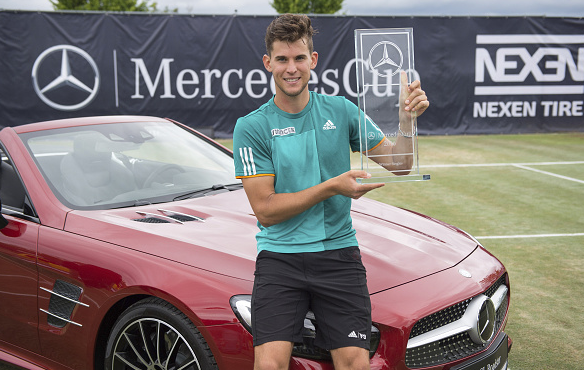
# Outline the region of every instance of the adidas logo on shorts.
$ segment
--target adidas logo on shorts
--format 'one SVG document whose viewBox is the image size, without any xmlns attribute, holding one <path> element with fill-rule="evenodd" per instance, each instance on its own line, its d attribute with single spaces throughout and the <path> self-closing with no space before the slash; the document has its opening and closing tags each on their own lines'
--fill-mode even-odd
<svg viewBox="0 0 584 370">
<path fill-rule="evenodd" d="M 348 336 L 349 338 L 353 338 L 366 340 L 367 339 L 367 335 L 365 334 L 357 333 L 354 331 L 352 331 Z"/>
</svg>

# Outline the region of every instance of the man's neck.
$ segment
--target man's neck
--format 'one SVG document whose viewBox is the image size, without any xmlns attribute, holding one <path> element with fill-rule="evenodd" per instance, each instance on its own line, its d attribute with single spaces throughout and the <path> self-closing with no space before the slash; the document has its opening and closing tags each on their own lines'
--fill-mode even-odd
<svg viewBox="0 0 584 370">
<path fill-rule="evenodd" d="M 281 92 L 277 92 L 274 98 L 274 102 L 278 108 L 288 113 L 295 114 L 300 112 L 306 107 L 310 100 L 310 94 L 307 88 L 300 95 L 291 97 Z"/>
</svg>

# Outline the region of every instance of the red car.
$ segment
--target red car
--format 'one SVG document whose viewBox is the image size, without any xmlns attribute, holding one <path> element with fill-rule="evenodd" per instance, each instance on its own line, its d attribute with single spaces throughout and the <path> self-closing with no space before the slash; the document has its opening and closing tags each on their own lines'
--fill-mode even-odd
<svg viewBox="0 0 584 370">
<path fill-rule="evenodd" d="M 4 128 L 0 133 L 0 197 L 4 221 L 0 233 L 0 360 L 30 369 L 185 369 L 252 370 L 253 350 L 250 328 L 250 305 L 256 249 L 256 221 L 240 182 L 234 178 L 232 152 L 205 136 L 179 123 L 160 118 L 119 116 L 61 120 Z M 504 331 L 510 303 L 509 277 L 504 266 L 469 234 L 431 218 L 364 198 L 353 203 L 352 216 L 368 276 L 372 305 L 373 331 L 371 355 L 371 369 L 506 369 L 511 340 Z M 329 353 L 312 344 L 319 319 L 309 312 L 305 320 L 304 341 L 295 346 L 290 369 L 332 369 Z"/>
</svg>

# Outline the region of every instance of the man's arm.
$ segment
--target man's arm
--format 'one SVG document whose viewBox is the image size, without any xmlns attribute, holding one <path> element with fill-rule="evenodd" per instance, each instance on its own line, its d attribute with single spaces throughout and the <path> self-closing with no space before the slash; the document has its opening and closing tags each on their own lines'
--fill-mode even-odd
<svg viewBox="0 0 584 370">
<path fill-rule="evenodd" d="M 317 185 L 295 193 L 276 193 L 274 189 L 274 176 L 261 176 L 242 179 L 243 186 L 256 217 L 262 226 L 267 227 L 283 222 L 307 210 L 313 206 L 335 195 L 343 195 L 354 199 L 358 199 L 367 192 L 380 187 L 385 184 L 358 184 L 356 178 L 366 178 L 371 176 L 364 171 L 351 170 Z"/>
<path fill-rule="evenodd" d="M 372 150 L 366 153 L 371 159 L 396 175 L 406 175 L 410 173 L 413 165 L 413 148 L 414 124 L 416 120 L 429 106 L 429 102 L 425 93 L 421 88 L 421 84 L 418 79 L 408 86 L 406 73 L 402 71 L 401 76 L 400 109 L 399 114 L 400 123 L 395 142 L 392 142 L 385 137 L 382 143 Z"/>
</svg>

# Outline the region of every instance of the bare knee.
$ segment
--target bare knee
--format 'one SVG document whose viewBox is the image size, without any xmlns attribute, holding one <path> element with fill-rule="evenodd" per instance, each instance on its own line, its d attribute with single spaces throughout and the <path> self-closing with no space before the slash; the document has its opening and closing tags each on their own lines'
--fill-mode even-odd
<svg viewBox="0 0 584 370">
<path fill-rule="evenodd" d="M 369 351 L 365 349 L 356 347 L 345 347 L 337 349 L 331 351 L 332 356 L 335 370 L 369 370 L 370 368 Z"/>
<path fill-rule="evenodd" d="M 254 359 L 254 370 L 288 370 L 290 360 L 283 361 L 272 358 L 264 358 L 260 359 Z"/>
<path fill-rule="evenodd" d="M 254 347 L 254 370 L 287 370 L 289 367 L 293 343 L 288 342 L 279 341 L 277 342 L 270 342 Z"/>
</svg>

